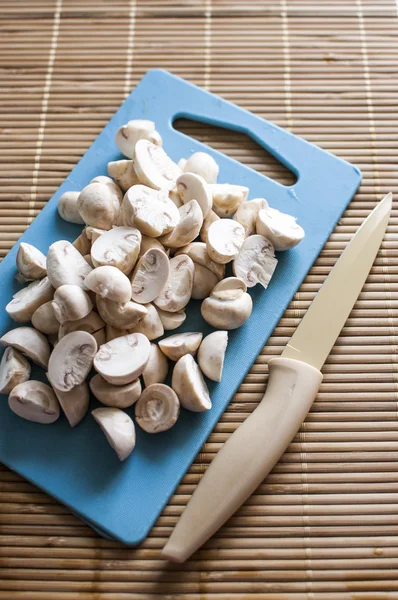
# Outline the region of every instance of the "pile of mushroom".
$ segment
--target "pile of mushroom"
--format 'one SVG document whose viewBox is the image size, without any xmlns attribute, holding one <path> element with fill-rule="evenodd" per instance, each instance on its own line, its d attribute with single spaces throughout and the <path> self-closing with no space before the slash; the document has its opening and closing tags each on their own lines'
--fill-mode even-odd
<svg viewBox="0 0 398 600">
<path fill-rule="evenodd" d="M 135 425 L 152 434 L 168 430 L 177 422 L 181 407 L 196 413 L 211 409 L 211 399 L 205 377 L 216 382 L 221 381 L 229 331 L 244 325 L 252 311 L 252 299 L 247 290 L 259 283 L 266 289 L 278 263 L 274 252 L 294 248 L 305 234 L 294 218 L 270 207 L 264 198 L 248 199 L 249 189 L 243 186 L 217 182 L 219 167 L 211 155 L 199 152 L 176 163 L 163 150 L 161 137 L 152 121 L 132 120 L 116 132 L 116 144 L 126 158 L 108 163 L 108 176 L 98 175 L 82 190 L 65 192 L 59 199 L 59 215 L 68 222 L 85 225 L 75 242 L 60 240 L 50 245 L 46 257 L 39 249 L 21 242 L 17 255 L 17 280 L 29 283 L 14 295 L 6 308 L 8 315 L 23 326 L 10 330 L 0 338 L 0 343 L 5 349 L 0 365 L 0 393 L 9 394 L 9 406 L 17 416 L 46 425 L 57 420 L 62 409 L 72 428 L 82 420 L 89 408 L 89 391 L 103 406 L 92 411 L 92 415 L 120 460 L 125 460 L 136 446 Z M 187 307 L 191 299 L 200 300 L 203 319 L 216 330 L 205 337 L 200 331 L 175 333 L 156 342 L 165 332 L 178 329 L 185 321 Z M 31 361 L 46 371 L 48 384 L 31 379 Z M 173 366 L 169 385 L 165 384 L 171 362 Z M 135 420 L 127 411 L 134 405 Z"/>
</svg>

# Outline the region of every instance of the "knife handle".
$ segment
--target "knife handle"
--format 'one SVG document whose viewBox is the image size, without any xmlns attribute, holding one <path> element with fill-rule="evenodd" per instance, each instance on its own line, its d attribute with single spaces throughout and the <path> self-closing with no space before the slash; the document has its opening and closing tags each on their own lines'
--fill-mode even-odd
<svg viewBox="0 0 398 600">
<path fill-rule="evenodd" d="M 183 562 L 224 524 L 255 490 L 268 474 L 286 449 L 303 422 L 318 392 L 322 379 L 322 373 L 306 363 L 293 359 L 280 357 L 269 360 L 269 381 L 265 395 L 257 408 L 230 437 L 217 454 L 203 476 L 162 552 L 163 557 L 176 562 Z"/>
</svg>

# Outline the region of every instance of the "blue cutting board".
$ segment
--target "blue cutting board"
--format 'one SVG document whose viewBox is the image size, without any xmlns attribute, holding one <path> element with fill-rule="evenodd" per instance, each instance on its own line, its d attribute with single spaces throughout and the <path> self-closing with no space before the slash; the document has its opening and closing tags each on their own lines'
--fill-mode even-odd
<svg viewBox="0 0 398 600">
<path fill-rule="evenodd" d="M 201 150 L 212 154 L 220 167 L 219 181 L 244 185 L 250 188 L 250 198 L 265 197 L 272 206 L 297 217 L 306 232 L 305 240 L 297 247 L 278 256 L 279 264 L 269 287 L 265 292 L 259 285 L 252 292 L 254 308 L 249 321 L 240 329 L 230 333 L 222 383 L 209 385 L 213 403 L 211 411 L 199 414 L 182 410 L 180 419 L 170 431 L 152 436 L 137 428 L 136 450 L 121 464 L 90 414 L 73 430 L 63 416 L 51 427 L 21 420 L 9 410 L 5 396 L 0 403 L 0 461 L 62 502 L 102 534 L 134 546 L 145 538 L 179 482 L 229 403 L 245 375 L 279 320 L 360 184 L 361 174 L 357 168 L 262 119 L 232 104 L 162 70 L 154 70 L 147 73 L 20 240 L 35 245 L 46 254 L 50 244 L 59 239 L 73 240 L 82 228 L 63 222 L 57 214 L 57 199 L 66 190 L 80 190 L 96 175 L 107 173 L 107 162 L 121 158 L 114 141 L 115 131 L 125 122 L 134 118 L 152 119 L 162 136 L 167 153 L 175 160 Z M 173 120 L 184 117 L 247 133 L 297 175 L 297 183 L 289 188 L 281 185 L 173 129 Z M 0 265 L 0 334 L 15 326 L 3 309 L 19 286 L 14 280 L 17 243 Z M 200 315 L 199 302 L 193 302 L 181 331 L 211 331 Z M 33 377 L 45 378 L 39 368 L 33 370 Z"/>
</svg>

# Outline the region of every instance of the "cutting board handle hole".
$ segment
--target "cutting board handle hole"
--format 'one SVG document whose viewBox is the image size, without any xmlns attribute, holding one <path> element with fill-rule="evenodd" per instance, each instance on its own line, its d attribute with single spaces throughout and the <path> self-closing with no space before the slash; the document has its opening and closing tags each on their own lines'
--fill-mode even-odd
<svg viewBox="0 0 398 600">
<path fill-rule="evenodd" d="M 173 127 L 178 131 L 211 147 L 236 160 L 238 160 L 247 166 L 275 181 L 285 186 L 291 186 L 295 184 L 297 180 L 296 175 L 249 136 L 243 133 L 184 118 L 178 118 L 173 123 Z"/>
</svg>

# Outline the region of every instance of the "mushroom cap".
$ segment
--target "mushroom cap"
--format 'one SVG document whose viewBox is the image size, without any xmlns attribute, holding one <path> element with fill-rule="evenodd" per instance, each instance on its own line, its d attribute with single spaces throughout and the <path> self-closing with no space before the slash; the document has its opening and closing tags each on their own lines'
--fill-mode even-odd
<svg viewBox="0 0 398 600">
<path fill-rule="evenodd" d="M 159 295 L 166 284 L 169 276 L 170 267 L 169 266 L 169 260 L 165 252 L 156 248 L 152 248 L 147 251 L 139 260 L 135 268 L 131 278 L 132 290 L 132 297 L 135 302 L 145 304 L 153 301 Z"/>
<path fill-rule="evenodd" d="M 213 184 L 209 186 L 212 195 L 213 207 L 214 212 L 220 217 L 224 218 L 232 216 L 238 209 L 241 204 L 247 200 L 249 189 L 244 186 L 229 184 Z"/>
<path fill-rule="evenodd" d="M 210 379 L 217 382 L 221 381 L 225 355 L 228 342 L 228 331 L 215 331 L 205 337 L 200 345 L 197 356 L 199 366 L 202 372 Z"/>
<path fill-rule="evenodd" d="M 197 174 L 193 173 L 182 173 L 177 180 L 177 190 L 183 203 L 185 204 L 192 200 L 196 200 L 202 210 L 203 218 L 205 218 L 211 209 L 213 203 L 211 190 L 210 189 L 204 178 Z"/>
<path fill-rule="evenodd" d="M 29 380 L 31 369 L 29 362 L 24 357 L 22 354 L 12 347 L 7 347 L 3 354 L 0 365 L 0 394 L 8 394 L 13 388 L 19 384 Z"/>
<path fill-rule="evenodd" d="M 133 328 L 147 315 L 147 311 L 146 307 L 132 301 L 129 301 L 123 304 L 115 302 L 106 298 L 97 297 L 97 309 L 104 322 L 112 326 L 121 329 L 126 329 Z"/>
<path fill-rule="evenodd" d="M 157 307 L 156 309 L 164 329 L 166 331 L 177 329 L 184 322 L 186 318 L 186 314 L 183 310 L 172 312 L 165 311 Z"/>
<path fill-rule="evenodd" d="M 234 259 L 237 255 L 245 239 L 245 230 L 241 224 L 230 219 L 221 219 L 212 223 L 208 230 L 206 246 L 208 254 L 213 261 L 223 264 L 227 263 Z"/>
<path fill-rule="evenodd" d="M 178 418 L 180 410 L 180 403 L 177 395 L 172 388 L 161 383 L 155 383 L 150 385 L 144 390 L 135 406 L 135 419 L 137 424 L 148 433 L 159 433 L 170 429 L 176 422 Z"/>
<path fill-rule="evenodd" d="M 257 233 L 263 236 L 273 244 L 275 250 L 281 251 L 289 249 L 294 247 L 303 239 L 305 234 L 303 228 L 296 222 L 296 218 L 272 208 L 268 207 L 259 211 L 257 218 L 256 225 Z"/>
<path fill-rule="evenodd" d="M 252 301 L 251 297 L 248 293 L 243 292 L 238 296 L 235 290 L 231 299 L 222 299 L 212 294 L 202 302 L 201 311 L 203 317 L 207 323 L 216 328 L 229 330 L 238 328 L 244 324 L 248 319 L 252 311 Z"/>
<path fill-rule="evenodd" d="M 8 402 L 10 409 L 20 417 L 30 421 L 45 424 L 49 424 L 54 422 L 59 418 L 60 412 L 58 401 L 52 389 L 47 385 L 39 381 L 30 380 L 19 384 L 10 392 Z"/>
<path fill-rule="evenodd" d="M 99 425 L 111 447 L 114 449 L 120 461 L 125 460 L 131 453 L 135 445 L 135 428 L 132 419 L 123 411 L 117 408 L 106 407 L 104 408 L 98 408 L 92 411 L 92 415 Z"/>
<path fill-rule="evenodd" d="M 208 214 L 204 219 L 200 232 L 200 240 L 205 243 L 207 242 L 208 229 L 213 222 L 216 221 L 220 220 L 220 217 L 212 210 L 210 210 Z"/>
<path fill-rule="evenodd" d="M 84 224 L 84 221 L 79 212 L 77 206 L 77 201 L 81 191 L 68 191 L 63 193 L 60 197 L 58 201 L 58 212 L 62 219 L 72 223 L 79 224 Z"/>
<path fill-rule="evenodd" d="M 201 176 L 207 183 L 211 184 L 216 183 L 219 171 L 219 166 L 211 155 L 203 152 L 196 152 L 189 157 L 181 167 L 185 173 L 194 173 Z"/>
<path fill-rule="evenodd" d="M 86 225 L 108 230 L 116 222 L 120 209 L 120 201 L 118 191 L 115 183 L 111 180 L 113 186 L 106 182 L 102 181 L 98 179 L 90 183 L 80 192 L 77 202 L 77 208 Z"/>
<path fill-rule="evenodd" d="M 202 300 L 210 295 L 211 291 L 218 282 L 219 281 L 215 274 L 205 267 L 199 264 L 195 263 L 194 279 L 193 281 L 192 296 L 191 294 L 192 299 Z"/>
<path fill-rule="evenodd" d="M 180 219 L 180 215 L 178 210 L 174 203 L 169 199 L 167 191 L 163 190 L 156 190 L 144 185 L 135 185 L 128 190 L 125 195 L 122 207 L 122 216 L 124 225 L 137 227 L 141 233 L 151 237 L 158 237 L 171 231 L 178 223 Z"/>
<path fill-rule="evenodd" d="M 150 348 L 150 354 L 142 375 L 146 387 L 156 383 L 163 383 L 167 376 L 168 372 L 168 362 L 167 358 L 160 349 L 157 344 L 151 343 Z"/>
<path fill-rule="evenodd" d="M 52 351 L 48 365 L 48 377 L 53 387 L 62 392 L 68 392 L 83 383 L 92 367 L 94 357 L 97 351 L 97 344 L 95 338 L 90 334 L 84 331 L 74 331 L 62 337 Z"/>
<path fill-rule="evenodd" d="M 134 167 L 134 160 L 120 160 L 118 161 L 113 161 L 109 162 L 107 167 L 108 173 L 117 183 L 124 192 L 128 190 L 133 185 L 139 184 L 139 180 L 136 174 Z"/>
<path fill-rule="evenodd" d="M 83 281 L 86 276 L 92 269 L 77 249 L 69 242 L 65 240 L 61 240 L 52 244 L 49 248 L 47 256 L 47 270 L 48 278 L 51 284 L 55 289 L 65 284 L 70 284 L 77 285 L 85 290 Z"/>
<path fill-rule="evenodd" d="M 47 335 L 50 334 L 58 334 L 59 328 L 59 323 L 55 315 L 54 310 L 52 306 L 52 301 L 48 301 L 37 308 L 33 314 L 31 320 L 33 327 L 39 331 Z"/>
<path fill-rule="evenodd" d="M 135 169 L 138 177 L 142 184 L 146 185 L 155 189 L 165 189 L 170 190 L 175 187 L 177 178 L 181 173 L 180 168 L 169 157 L 162 148 L 147 140 L 141 139 L 135 144 L 134 161 Z"/>
<path fill-rule="evenodd" d="M 116 133 L 115 140 L 117 146 L 121 153 L 130 158 L 133 159 L 136 143 L 141 139 L 146 139 L 158 145 L 163 144 L 160 135 L 155 130 L 155 125 L 154 121 L 137 119 L 135 120 L 131 120 L 119 128 Z"/>
<path fill-rule="evenodd" d="M 94 359 L 94 366 L 98 373 L 108 382 L 115 385 L 124 385 L 130 383 L 139 377 L 142 373 L 150 353 L 150 344 L 147 337 L 140 333 L 133 333 L 120 337 L 116 338 L 100 347 Z"/>
<path fill-rule="evenodd" d="M 0 344 L 6 346 L 10 346 L 18 350 L 24 355 L 31 359 L 35 363 L 44 368 L 47 368 L 50 354 L 50 347 L 47 339 L 43 334 L 32 327 L 26 327 L 19 327 L 9 331 L 0 338 Z"/>
<path fill-rule="evenodd" d="M 89 401 L 89 390 L 87 382 L 83 381 L 82 383 L 71 390 L 67 392 L 62 392 L 53 387 L 53 389 L 63 411 L 71 427 L 76 426 L 81 421 L 88 411 Z"/>
<path fill-rule="evenodd" d="M 201 372 L 193 357 L 189 354 L 185 354 L 176 363 L 173 371 L 172 380 L 172 388 L 176 393 L 183 407 L 194 412 L 202 412 L 210 409 L 212 405 L 207 386 L 204 380 Z"/>
<path fill-rule="evenodd" d="M 33 313 L 43 304 L 51 300 L 54 294 L 54 290 L 47 276 L 40 280 L 34 281 L 14 294 L 12 299 L 6 306 L 6 311 L 11 318 L 16 322 L 25 323 L 31 320 Z"/>
<path fill-rule="evenodd" d="M 134 404 L 140 396 L 142 390 L 140 380 L 137 379 L 125 385 L 113 385 L 109 383 L 100 375 L 96 374 L 90 381 L 90 388 L 94 396 L 102 403 L 107 406 L 118 408 L 126 408 Z"/>
<path fill-rule="evenodd" d="M 62 339 L 66 335 L 74 331 L 85 331 L 91 334 L 95 337 L 94 335 L 105 327 L 105 323 L 101 318 L 95 311 L 91 311 L 88 315 L 79 320 L 75 321 L 66 322 L 60 325 L 58 333 L 58 340 Z"/>
<path fill-rule="evenodd" d="M 203 221 L 203 216 L 202 211 L 197 201 L 193 199 L 188 202 L 179 208 L 179 221 L 171 232 L 162 236 L 160 239 L 161 243 L 170 248 L 180 248 L 192 242 L 199 234 Z"/>
<path fill-rule="evenodd" d="M 207 251 L 205 242 L 193 242 L 181 248 L 180 248 L 175 252 L 175 256 L 182 254 L 185 254 L 189 256 L 195 264 L 198 264 L 206 268 L 216 275 L 218 281 L 225 277 L 225 265 L 216 262 L 211 259 Z"/>
<path fill-rule="evenodd" d="M 141 244 L 139 253 L 138 258 L 139 258 L 149 250 L 149 249 L 156 248 L 165 252 L 166 252 L 165 248 L 160 242 L 157 238 L 153 238 L 145 235 L 142 235 Z"/>
<path fill-rule="evenodd" d="M 260 235 L 252 235 L 246 239 L 233 263 L 233 271 L 236 276 L 240 278 L 246 283 L 247 287 L 254 287 L 258 282 L 266 289 L 272 277 L 278 262 L 274 254 L 274 248 L 269 240 Z"/>
<path fill-rule="evenodd" d="M 131 298 L 131 284 L 127 276 L 114 266 L 100 266 L 92 270 L 87 276 L 84 281 L 84 285 L 89 289 L 93 291 L 101 297 L 106 298 L 121 303 L 127 303 Z"/>
<path fill-rule="evenodd" d="M 243 202 L 242 202 L 233 217 L 233 219 L 241 224 L 245 228 L 246 237 L 253 235 L 256 231 L 256 221 L 260 210 L 268 207 L 268 202 L 263 198 L 258 198 Z"/>
<path fill-rule="evenodd" d="M 91 258 L 95 267 L 103 266 L 107 265 L 116 267 L 125 274 L 129 274 L 137 260 L 140 248 L 141 240 L 141 234 L 139 230 L 133 227 L 113 227 L 95 240 L 91 248 Z"/>
<path fill-rule="evenodd" d="M 175 334 L 161 340 L 158 344 L 161 350 L 170 360 L 177 361 L 186 354 L 195 355 L 201 343 L 203 335 L 201 332 L 183 332 L 185 333 Z"/>
<path fill-rule="evenodd" d="M 186 254 L 173 257 L 170 261 L 170 270 L 168 279 L 164 287 L 158 297 L 154 300 L 154 304 L 163 310 L 170 312 L 175 312 L 179 311 L 187 305 L 191 297 L 193 284 L 194 272 L 194 263 Z"/>
<path fill-rule="evenodd" d="M 19 273 L 25 281 L 41 279 L 46 276 L 47 272 L 46 267 L 46 257 L 39 249 L 25 242 L 21 242 L 17 253 L 16 262 Z"/>
<path fill-rule="evenodd" d="M 70 284 L 66 284 L 57 288 L 54 294 L 52 305 L 56 318 L 61 324 L 67 321 L 74 321 L 82 319 L 92 311 L 93 306 L 89 295 L 78 286 Z"/>
<path fill-rule="evenodd" d="M 147 310 L 147 313 L 143 319 L 133 328 L 128 330 L 133 333 L 139 333 L 145 335 L 149 340 L 153 340 L 158 338 L 162 336 L 164 332 L 164 329 L 156 308 L 150 303 L 143 305 Z"/>
</svg>

